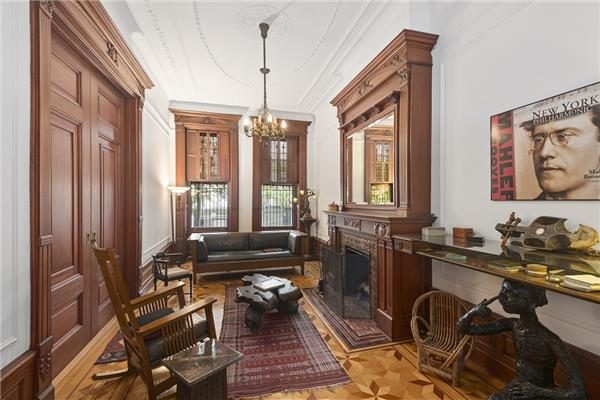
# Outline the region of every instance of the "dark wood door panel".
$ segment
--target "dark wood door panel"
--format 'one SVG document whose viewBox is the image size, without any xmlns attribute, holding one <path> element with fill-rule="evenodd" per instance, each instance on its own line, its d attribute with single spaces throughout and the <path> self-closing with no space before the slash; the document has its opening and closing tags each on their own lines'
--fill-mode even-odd
<svg viewBox="0 0 600 400">
<path fill-rule="evenodd" d="M 103 77 L 95 76 L 91 82 L 91 128 L 92 152 L 91 156 L 92 164 L 92 189 L 91 193 L 92 215 L 92 225 L 98 246 L 116 248 L 119 254 L 123 254 L 124 210 L 124 201 L 123 188 L 124 176 L 122 164 L 122 133 L 124 125 L 124 100 L 121 94 L 109 83 Z M 106 288 L 95 259 L 92 262 L 94 278 L 90 288 L 92 295 L 92 311 L 95 317 L 92 324 L 92 332 L 97 332 L 114 314 Z"/>
</svg>

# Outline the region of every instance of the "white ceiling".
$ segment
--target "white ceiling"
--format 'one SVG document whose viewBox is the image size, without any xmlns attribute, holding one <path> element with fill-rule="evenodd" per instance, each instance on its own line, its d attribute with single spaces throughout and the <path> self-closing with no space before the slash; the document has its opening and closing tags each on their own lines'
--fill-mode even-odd
<svg viewBox="0 0 600 400">
<path fill-rule="evenodd" d="M 166 2 L 127 0 L 119 4 L 108 2 L 106 7 L 145 65 L 156 84 L 160 86 L 170 100 L 236 105 L 255 108 L 262 102 L 262 76 L 258 70 L 262 65 L 262 45 L 258 24 L 270 18 L 272 23 L 267 40 L 267 66 L 272 70 L 267 79 L 268 104 L 270 108 L 298 112 L 311 112 L 321 98 L 320 93 L 338 79 L 335 69 L 338 58 L 349 50 L 356 41 L 347 39 L 367 29 L 374 19 L 365 17 L 382 11 L 382 2 L 319 1 L 309 3 L 305 1 L 277 2 L 213 2 L 195 1 Z"/>
</svg>

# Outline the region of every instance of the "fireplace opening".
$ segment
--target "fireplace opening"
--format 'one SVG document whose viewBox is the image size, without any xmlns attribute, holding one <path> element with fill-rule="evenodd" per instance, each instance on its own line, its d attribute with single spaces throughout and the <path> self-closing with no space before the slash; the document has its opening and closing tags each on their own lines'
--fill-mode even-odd
<svg viewBox="0 0 600 400">
<path fill-rule="evenodd" d="M 343 318 L 371 319 L 371 293 L 370 270 L 370 260 L 369 255 L 350 247 L 346 246 L 343 253 L 337 253 L 333 249 L 324 246 L 322 250 L 322 259 L 323 277 L 321 288 L 325 301 Z"/>
</svg>

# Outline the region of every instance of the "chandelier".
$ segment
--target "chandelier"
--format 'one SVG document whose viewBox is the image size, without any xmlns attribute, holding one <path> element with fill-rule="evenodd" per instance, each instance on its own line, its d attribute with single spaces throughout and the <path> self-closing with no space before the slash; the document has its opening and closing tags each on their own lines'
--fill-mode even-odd
<svg viewBox="0 0 600 400">
<path fill-rule="evenodd" d="M 246 118 L 244 122 L 244 131 L 247 137 L 251 137 L 256 136 L 261 143 L 265 139 L 265 143 L 274 139 L 280 139 L 285 137 L 286 124 L 285 120 L 279 121 L 271 113 L 267 106 L 266 78 L 270 70 L 266 66 L 266 40 L 269 27 L 268 23 L 262 22 L 259 26 L 263 43 L 263 67 L 259 69 L 263 76 L 263 104 L 257 111 L 257 116 L 251 119 Z"/>
</svg>

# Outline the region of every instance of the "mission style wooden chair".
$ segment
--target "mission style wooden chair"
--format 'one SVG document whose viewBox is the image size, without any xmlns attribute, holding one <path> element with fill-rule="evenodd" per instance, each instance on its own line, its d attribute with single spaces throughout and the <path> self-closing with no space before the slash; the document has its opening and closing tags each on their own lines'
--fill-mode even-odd
<svg viewBox="0 0 600 400">
<path fill-rule="evenodd" d="M 186 306 L 183 289 L 184 283 L 180 282 L 161 288 L 151 293 L 130 300 L 128 294 L 115 249 L 94 248 L 94 253 L 98 261 L 123 336 L 128 357 L 128 369 L 114 373 L 94 375 L 94 379 L 107 379 L 135 372 L 141 376 L 147 388 L 149 400 L 155 400 L 157 396 L 176 384 L 175 378 L 171 375 L 159 382 L 155 382 L 152 373 L 153 367 L 159 366 L 162 359 L 192 346 L 206 338 L 216 338 L 212 306 L 217 300 L 212 296 Z M 179 309 L 175 310 L 169 306 L 168 301 L 171 296 L 177 296 Z M 195 313 L 203 309 L 207 318 L 202 318 Z"/>
<path fill-rule="evenodd" d="M 458 319 L 468 311 L 467 304 L 455 295 L 440 291 L 431 291 L 420 296 L 415 302 L 412 310 L 411 329 L 416 344 L 418 356 L 418 370 L 433 373 L 450 380 L 454 386 L 458 386 L 460 374 L 475 345 L 475 337 L 466 335 L 462 336 L 459 334 L 456 326 Z"/>
</svg>

